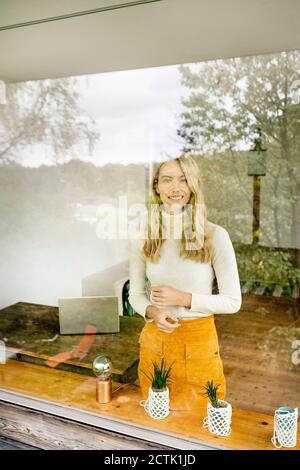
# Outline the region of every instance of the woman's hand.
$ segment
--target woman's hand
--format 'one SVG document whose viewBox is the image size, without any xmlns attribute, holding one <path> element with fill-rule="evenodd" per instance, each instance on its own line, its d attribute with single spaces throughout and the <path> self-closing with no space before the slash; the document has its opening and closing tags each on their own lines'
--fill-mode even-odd
<svg viewBox="0 0 300 470">
<path fill-rule="evenodd" d="M 159 331 L 161 331 L 165 333 L 171 333 L 177 328 L 181 326 L 176 316 L 172 313 L 165 310 L 157 309 L 156 308 L 155 316 L 154 314 L 153 319 Z"/>
<path fill-rule="evenodd" d="M 168 306 L 180 306 L 190 308 L 191 306 L 192 294 L 187 292 L 181 291 L 170 286 L 160 285 L 162 286 L 153 286 L 151 289 L 152 297 L 153 301 L 159 306 L 167 307 Z"/>
<path fill-rule="evenodd" d="M 162 310 L 152 305 L 148 305 L 146 311 L 146 318 L 151 319 L 156 323 L 158 330 L 167 333 L 172 333 L 176 328 L 180 326 L 180 324 L 175 314 L 171 313 L 166 310 Z"/>
</svg>

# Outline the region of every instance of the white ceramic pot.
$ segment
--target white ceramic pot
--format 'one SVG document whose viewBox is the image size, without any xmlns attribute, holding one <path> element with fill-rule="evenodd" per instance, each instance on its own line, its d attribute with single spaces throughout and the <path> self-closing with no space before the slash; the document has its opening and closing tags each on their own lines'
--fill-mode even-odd
<svg viewBox="0 0 300 470">
<path fill-rule="evenodd" d="M 162 390 L 157 390 L 150 387 L 149 390 L 148 398 L 145 403 L 145 409 L 152 418 L 157 419 L 163 419 L 169 415 L 169 391 L 168 387 Z"/>
<path fill-rule="evenodd" d="M 219 403 L 224 406 L 217 408 L 213 407 L 210 402 L 207 405 L 207 417 L 204 418 L 203 423 L 203 427 L 208 429 L 212 434 L 224 436 L 231 434 L 231 426 L 232 406 L 224 400 L 219 400 Z"/>
<path fill-rule="evenodd" d="M 271 440 L 275 447 L 279 448 L 281 447 L 285 447 L 289 448 L 297 446 L 297 428 L 298 412 L 298 408 L 280 407 L 275 411 L 274 418 L 274 432 L 273 436 Z"/>
</svg>

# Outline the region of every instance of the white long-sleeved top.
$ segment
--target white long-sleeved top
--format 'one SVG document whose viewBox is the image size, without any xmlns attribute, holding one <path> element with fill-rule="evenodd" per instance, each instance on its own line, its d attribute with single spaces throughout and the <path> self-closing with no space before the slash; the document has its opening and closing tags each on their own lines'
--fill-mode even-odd
<svg viewBox="0 0 300 470">
<path fill-rule="evenodd" d="M 146 259 L 142 251 L 144 239 L 131 240 L 130 251 L 130 284 L 129 301 L 135 311 L 144 317 L 146 321 L 154 321 L 145 318 L 147 305 L 161 306 L 152 299 L 151 291 L 148 286 L 166 285 L 192 294 L 191 307 L 161 307 L 176 314 L 179 319 L 188 319 L 204 317 L 214 314 L 227 314 L 239 312 L 242 300 L 239 277 L 234 249 L 229 235 L 226 229 L 218 225 L 208 221 L 208 227 L 212 234 L 213 257 L 209 263 L 203 263 L 180 257 L 179 253 L 180 247 L 180 238 L 164 239 L 161 249 L 159 262 L 154 263 Z M 174 233 L 181 233 L 182 214 L 175 214 L 174 219 Z M 170 223 L 170 214 L 163 209 L 162 211 L 163 229 L 168 230 Z M 218 284 L 218 294 L 212 294 L 213 283 L 215 276 Z"/>
</svg>

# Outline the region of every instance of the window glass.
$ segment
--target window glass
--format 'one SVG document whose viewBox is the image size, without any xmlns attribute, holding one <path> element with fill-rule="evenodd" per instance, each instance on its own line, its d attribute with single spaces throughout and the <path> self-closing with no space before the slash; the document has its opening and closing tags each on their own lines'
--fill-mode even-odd
<svg viewBox="0 0 300 470">
<path fill-rule="evenodd" d="M 91 362 L 101 353 L 112 356 L 115 393 L 119 393 L 122 418 L 130 418 L 130 408 L 124 408 L 128 394 L 138 401 L 137 365 L 139 356 L 139 336 L 145 320 L 130 306 L 128 265 L 129 249 L 128 225 L 146 204 L 153 171 L 153 164 L 190 152 L 201 170 L 208 220 L 227 229 L 235 250 L 243 299 L 241 310 L 234 314 L 216 314 L 215 318 L 227 387 L 227 401 L 239 408 L 272 415 L 278 406 L 297 406 L 299 397 L 300 337 L 299 313 L 300 245 L 300 52 L 293 52 L 67 78 L 10 84 L 6 86 L 6 103 L 0 104 L 0 260 L 0 388 L 68 404 L 83 409 L 99 410 L 94 396 L 95 381 Z M 80 324 L 81 334 L 71 331 L 78 319 L 70 310 L 78 311 L 81 316 L 93 309 L 92 300 L 100 296 L 111 297 L 109 306 L 102 304 L 103 313 L 112 309 L 119 314 L 121 333 L 94 334 L 88 321 Z M 60 310 L 68 313 L 67 326 L 72 334 L 59 334 L 59 299 L 68 300 Z M 60 371 L 50 387 L 46 385 L 54 371 Z M 22 372 L 33 380 L 20 380 Z M 117 392 L 122 383 L 130 386 Z M 113 408 L 105 410 L 109 416 Z"/>
</svg>

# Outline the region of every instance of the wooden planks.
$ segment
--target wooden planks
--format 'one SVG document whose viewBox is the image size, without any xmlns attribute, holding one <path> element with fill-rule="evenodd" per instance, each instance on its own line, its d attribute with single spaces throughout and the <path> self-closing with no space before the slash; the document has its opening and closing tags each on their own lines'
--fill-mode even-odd
<svg viewBox="0 0 300 470">
<path fill-rule="evenodd" d="M 300 295 L 299 292 L 299 285 L 295 285 L 293 288 L 292 294 L 292 298 L 294 299 L 298 299 Z"/>
<path fill-rule="evenodd" d="M 0 402 L 0 434 L 3 436 L 0 440 L 0 450 L 1 448 L 1 440 L 4 448 L 22 448 L 50 450 L 139 450 L 169 449 L 169 447 L 157 445 L 141 440 L 99 429 L 92 426 L 88 426 L 24 408 L 6 403 Z"/>
<path fill-rule="evenodd" d="M 235 406 L 272 415 L 278 406 L 299 406 L 300 374 L 300 366 L 292 364 L 292 341 L 299 338 L 300 326 L 299 303 L 288 299 L 263 296 L 244 295 L 241 311 L 233 315 L 215 315 L 216 324 L 219 337 L 221 355 L 223 360 L 225 374 L 227 382 L 227 399 Z"/>
<path fill-rule="evenodd" d="M 39 448 L 24 444 L 21 442 L 15 440 L 9 439 L 5 437 L 0 437 L 0 451 L 3 450 L 39 450 Z"/>
<path fill-rule="evenodd" d="M 280 297 L 283 291 L 283 287 L 279 285 L 276 285 L 275 289 L 274 290 L 272 295 L 276 297 Z"/>
<path fill-rule="evenodd" d="M 300 292 L 299 285 L 281 285 L 270 282 L 268 283 L 263 283 L 259 281 L 241 281 L 241 290 L 243 294 L 259 295 L 266 296 L 273 296 L 277 298 L 281 298 L 282 297 L 288 299 L 293 299 L 298 300 L 300 296 Z"/>
<path fill-rule="evenodd" d="M 243 294 L 248 293 L 251 288 L 252 283 L 250 282 L 246 282 L 242 287 L 243 288 L 241 290 Z"/>
<path fill-rule="evenodd" d="M 254 293 L 256 295 L 263 295 L 266 288 L 266 286 L 264 285 L 259 285 L 261 286 L 257 287 Z"/>
</svg>

